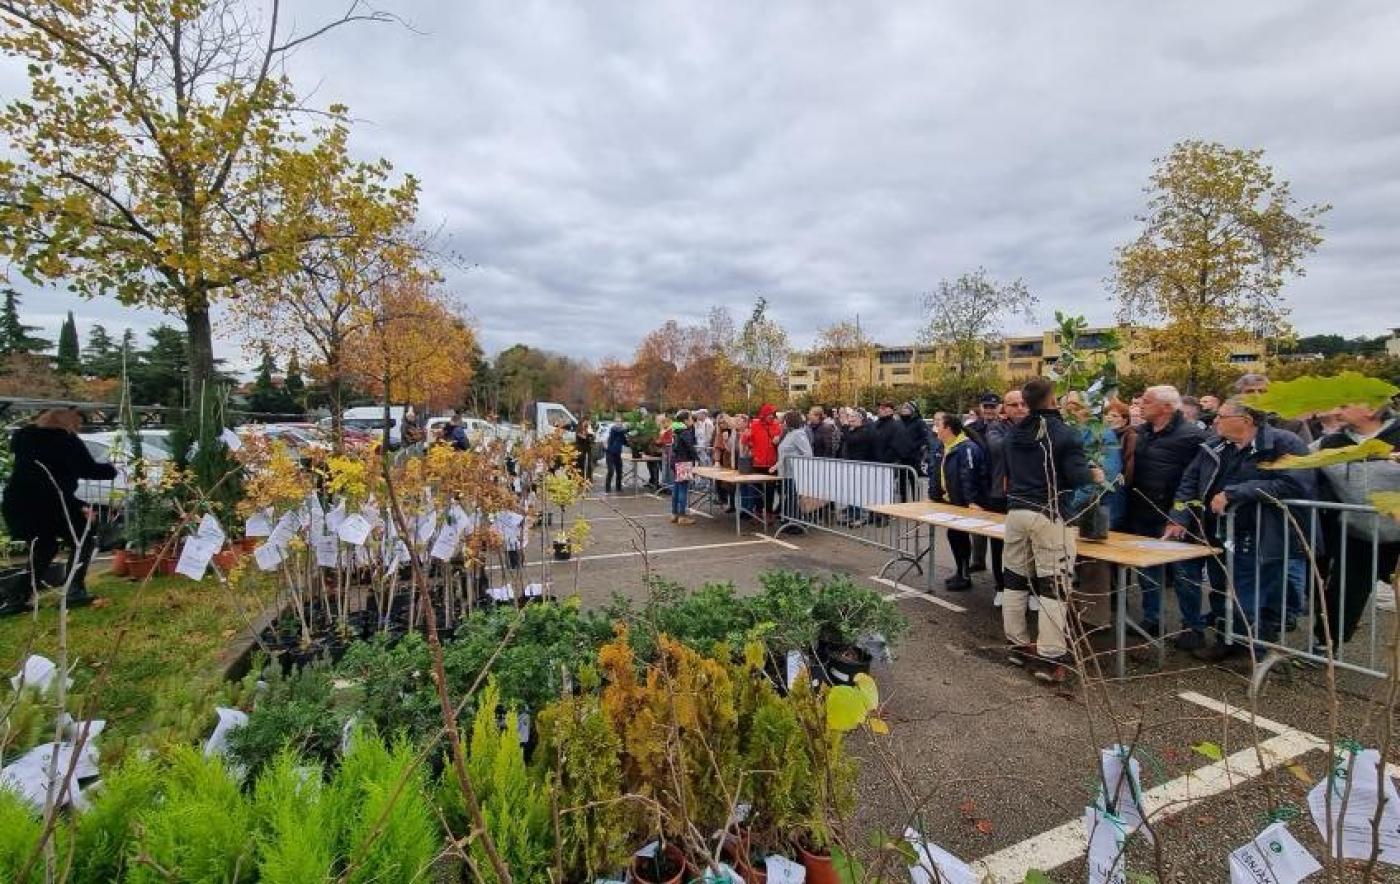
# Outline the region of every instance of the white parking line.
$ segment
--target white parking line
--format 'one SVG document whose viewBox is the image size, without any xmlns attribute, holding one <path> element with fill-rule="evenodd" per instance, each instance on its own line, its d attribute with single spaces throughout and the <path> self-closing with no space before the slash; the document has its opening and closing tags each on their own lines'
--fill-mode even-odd
<svg viewBox="0 0 1400 884">
<path fill-rule="evenodd" d="M 1248 710 L 1238 709 L 1193 692 L 1179 694 L 1180 699 L 1252 724 L 1275 735 L 1203 767 L 1143 792 L 1144 811 L 1153 823 L 1179 813 L 1196 803 L 1227 791 L 1309 752 L 1326 748 L 1326 741 L 1271 720 L 1254 716 Z M 1037 868 L 1048 871 L 1074 860 L 1085 853 L 1087 837 L 1083 819 L 1077 818 L 1058 827 L 989 855 L 973 863 L 997 882 L 1021 882 L 1030 869 Z"/>
<path fill-rule="evenodd" d="M 802 549 L 795 544 L 781 540 L 776 537 L 754 532 L 751 536 L 764 538 L 767 542 L 789 549 L 797 551 Z"/>
<path fill-rule="evenodd" d="M 651 556 L 683 552 L 765 545 L 775 542 L 770 538 L 747 540 L 665 548 L 648 549 L 645 554 Z M 641 552 L 634 550 L 630 551 L 579 556 L 556 564 L 566 567 L 569 561 L 596 561 L 641 556 Z M 524 567 L 534 567 L 540 565 L 539 561 L 528 561 Z M 492 565 L 488 570 L 500 570 L 500 565 Z"/>
<path fill-rule="evenodd" d="M 877 583 L 893 588 L 897 592 L 885 596 L 885 600 L 893 600 L 905 598 L 917 598 L 942 607 L 957 613 L 966 613 L 966 608 L 916 588 L 908 586 L 887 578 L 872 575 L 868 578 Z"/>
</svg>

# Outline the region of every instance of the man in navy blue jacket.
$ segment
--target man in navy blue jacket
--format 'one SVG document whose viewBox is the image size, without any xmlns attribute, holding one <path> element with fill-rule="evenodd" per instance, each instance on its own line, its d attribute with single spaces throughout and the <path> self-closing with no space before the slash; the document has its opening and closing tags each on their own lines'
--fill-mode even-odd
<svg viewBox="0 0 1400 884">
<path fill-rule="evenodd" d="M 1302 538 L 1277 500 L 1316 498 L 1317 482 L 1315 470 L 1268 469 L 1267 465 L 1287 455 L 1307 455 L 1310 448 L 1294 433 L 1268 424 L 1267 416 L 1252 409 L 1236 398 L 1222 404 L 1213 427 L 1220 436 L 1204 444 L 1182 477 L 1164 538 L 1180 539 L 1189 535 L 1218 544 L 1223 538 L 1227 510 L 1233 510 L 1234 534 L 1232 577 L 1237 628 L 1248 626 L 1253 635 L 1279 642 L 1288 615 L 1287 562 L 1304 556 Z M 1203 660 L 1218 661 L 1246 650 L 1246 645 L 1218 641 L 1196 653 Z M 1223 617 L 1224 601 L 1217 591 L 1211 592 L 1211 608 L 1218 621 Z"/>
<path fill-rule="evenodd" d="M 606 473 L 605 478 L 605 493 L 611 491 L 615 479 L 617 492 L 622 493 L 622 455 L 626 446 L 627 432 L 627 424 L 622 420 L 621 416 L 617 416 L 609 431 L 605 444 Z"/>
</svg>

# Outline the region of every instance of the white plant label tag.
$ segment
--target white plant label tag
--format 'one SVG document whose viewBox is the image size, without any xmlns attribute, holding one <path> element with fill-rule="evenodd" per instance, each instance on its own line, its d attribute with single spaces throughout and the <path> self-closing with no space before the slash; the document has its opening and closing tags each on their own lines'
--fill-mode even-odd
<svg viewBox="0 0 1400 884">
<path fill-rule="evenodd" d="M 199 537 L 213 540 L 221 547 L 227 537 L 217 518 L 211 514 L 206 514 L 201 518 L 195 534 Z"/>
<path fill-rule="evenodd" d="M 765 867 L 769 884 L 804 884 L 806 870 L 802 865 L 782 856 L 770 855 L 765 859 Z"/>
<path fill-rule="evenodd" d="M 1086 807 L 1085 812 L 1085 825 L 1088 843 L 1088 884 L 1126 884 L 1125 860 L 1123 848 L 1126 835 L 1124 825 L 1112 816 L 1094 807 Z"/>
<path fill-rule="evenodd" d="M 1102 779 L 1096 806 L 1112 813 L 1127 826 L 1129 833 L 1136 830 L 1143 824 L 1144 816 L 1141 799 L 1140 761 L 1133 757 L 1126 767 L 1123 762 L 1128 753 L 1128 748 L 1117 745 L 1101 750 Z M 1150 833 L 1144 830 L 1144 834 L 1150 838 Z"/>
<path fill-rule="evenodd" d="M 196 536 L 185 538 L 175 572 L 196 581 L 202 580 L 212 558 L 222 545 L 222 539 L 205 538 Z"/>
<path fill-rule="evenodd" d="M 268 537 L 272 531 L 272 523 L 269 511 L 263 511 L 252 514 L 245 523 L 244 535 L 249 538 L 258 537 Z"/>
<path fill-rule="evenodd" d="M 337 533 L 341 540 L 354 546 L 362 546 L 367 540 L 372 527 L 368 520 L 360 513 L 348 515 L 338 528 Z"/>
<path fill-rule="evenodd" d="M 1327 789 L 1332 789 L 1330 814 L 1334 836 L 1332 842 L 1339 857 L 1345 859 L 1368 859 L 1372 852 L 1373 824 L 1380 799 L 1380 789 L 1384 788 L 1384 804 L 1379 829 L 1379 861 L 1400 866 L 1400 795 L 1389 776 L 1380 776 L 1380 754 L 1374 749 L 1366 749 L 1355 755 L 1354 763 L 1349 752 L 1335 765 L 1331 774 L 1309 792 L 1308 801 L 1313 820 L 1325 839 L 1328 827 Z M 1345 799 L 1345 817 L 1338 820 Z"/>
<path fill-rule="evenodd" d="M 208 757 L 226 754 L 228 734 L 235 729 L 245 726 L 248 722 L 248 715 L 240 710 L 223 707 L 216 707 L 218 722 L 204 748 L 204 755 Z"/>
<path fill-rule="evenodd" d="M 1323 867 L 1289 832 L 1285 823 L 1279 822 L 1267 827 L 1249 843 L 1230 853 L 1231 884 L 1296 884 Z"/>
<path fill-rule="evenodd" d="M 314 547 L 318 567 L 325 567 L 334 568 L 338 566 L 338 541 L 336 535 L 324 535 L 315 539 Z"/>
<path fill-rule="evenodd" d="M 283 560 L 282 551 L 275 545 L 271 543 L 265 543 L 254 550 L 254 560 L 262 571 L 274 571 Z"/>
<path fill-rule="evenodd" d="M 905 839 L 914 849 L 920 861 L 908 867 L 913 884 L 975 884 L 979 884 L 979 879 L 968 864 L 940 847 L 927 841 L 922 835 L 912 828 L 906 828 L 904 835 Z"/>
<path fill-rule="evenodd" d="M 242 439 L 230 428 L 224 428 L 220 435 L 220 439 L 227 447 L 231 452 L 239 452 L 243 446 Z"/>
</svg>

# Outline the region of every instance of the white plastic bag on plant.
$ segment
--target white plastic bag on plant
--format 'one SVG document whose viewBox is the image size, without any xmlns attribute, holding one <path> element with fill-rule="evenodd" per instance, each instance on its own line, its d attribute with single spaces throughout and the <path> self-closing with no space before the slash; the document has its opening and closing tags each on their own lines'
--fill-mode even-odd
<svg viewBox="0 0 1400 884">
<path fill-rule="evenodd" d="M 979 879 L 968 864 L 940 847 L 928 841 L 918 832 L 912 828 L 906 828 L 904 835 L 905 839 L 914 849 L 918 858 L 918 863 L 907 867 L 913 884 L 929 884 L 935 880 L 942 884 L 978 884 Z"/>
<path fill-rule="evenodd" d="M 25 661 L 19 672 L 10 680 L 13 690 L 18 691 L 24 688 L 31 688 L 42 693 L 48 690 L 53 683 L 58 671 L 55 663 L 42 655 L 30 655 Z M 67 688 L 72 686 L 72 679 L 68 678 L 66 684 Z"/>
<path fill-rule="evenodd" d="M 204 747 L 204 757 L 211 757 L 216 755 L 223 756 L 227 754 L 227 742 L 229 733 L 238 728 L 244 726 L 248 723 L 248 715 L 240 710 L 223 707 L 216 707 L 216 713 L 219 720 L 213 732 Z"/>
<path fill-rule="evenodd" d="M 806 870 L 804 866 L 785 857 L 777 855 L 770 855 L 765 859 L 766 881 L 770 884 L 805 884 L 805 878 Z"/>
</svg>

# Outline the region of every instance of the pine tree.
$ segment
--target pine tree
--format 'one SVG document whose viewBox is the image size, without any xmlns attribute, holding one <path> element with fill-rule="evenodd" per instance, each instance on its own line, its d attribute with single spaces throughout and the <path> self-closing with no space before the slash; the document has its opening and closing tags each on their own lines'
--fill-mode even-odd
<svg viewBox="0 0 1400 884">
<path fill-rule="evenodd" d="M 278 415 L 290 413 L 295 407 L 286 390 L 275 386 L 273 376 L 276 371 L 275 361 L 269 348 L 264 345 L 258 374 L 254 383 L 253 391 L 249 398 L 249 407 L 253 412 Z"/>
<path fill-rule="evenodd" d="M 19 295 L 15 290 L 6 288 L 4 292 L 3 308 L 0 308 L 0 356 L 37 353 L 46 350 L 50 345 L 49 341 L 35 337 L 31 333 L 38 330 L 36 326 L 30 326 L 22 323 L 18 315 Z"/>
<path fill-rule="evenodd" d="M 293 352 L 289 360 L 283 387 L 285 392 L 297 409 L 305 409 L 305 399 L 306 385 L 301 373 L 298 356 Z"/>
<path fill-rule="evenodd" d="M 87 345 L 83 352 L 83 372 L 87 375 L 100 378 L 115 378 L 121 375 L 121 352 L 103 325 L 95 323 L 90 332 Z"/>
<path fill-rule="evenodd" d="M 60 374 L 74 375 L 80 372 L 80 362 L 78 334 L 73 314 L 70 310 L 60 332 L 57 354 L 56 367 Z"/>
</svg>

